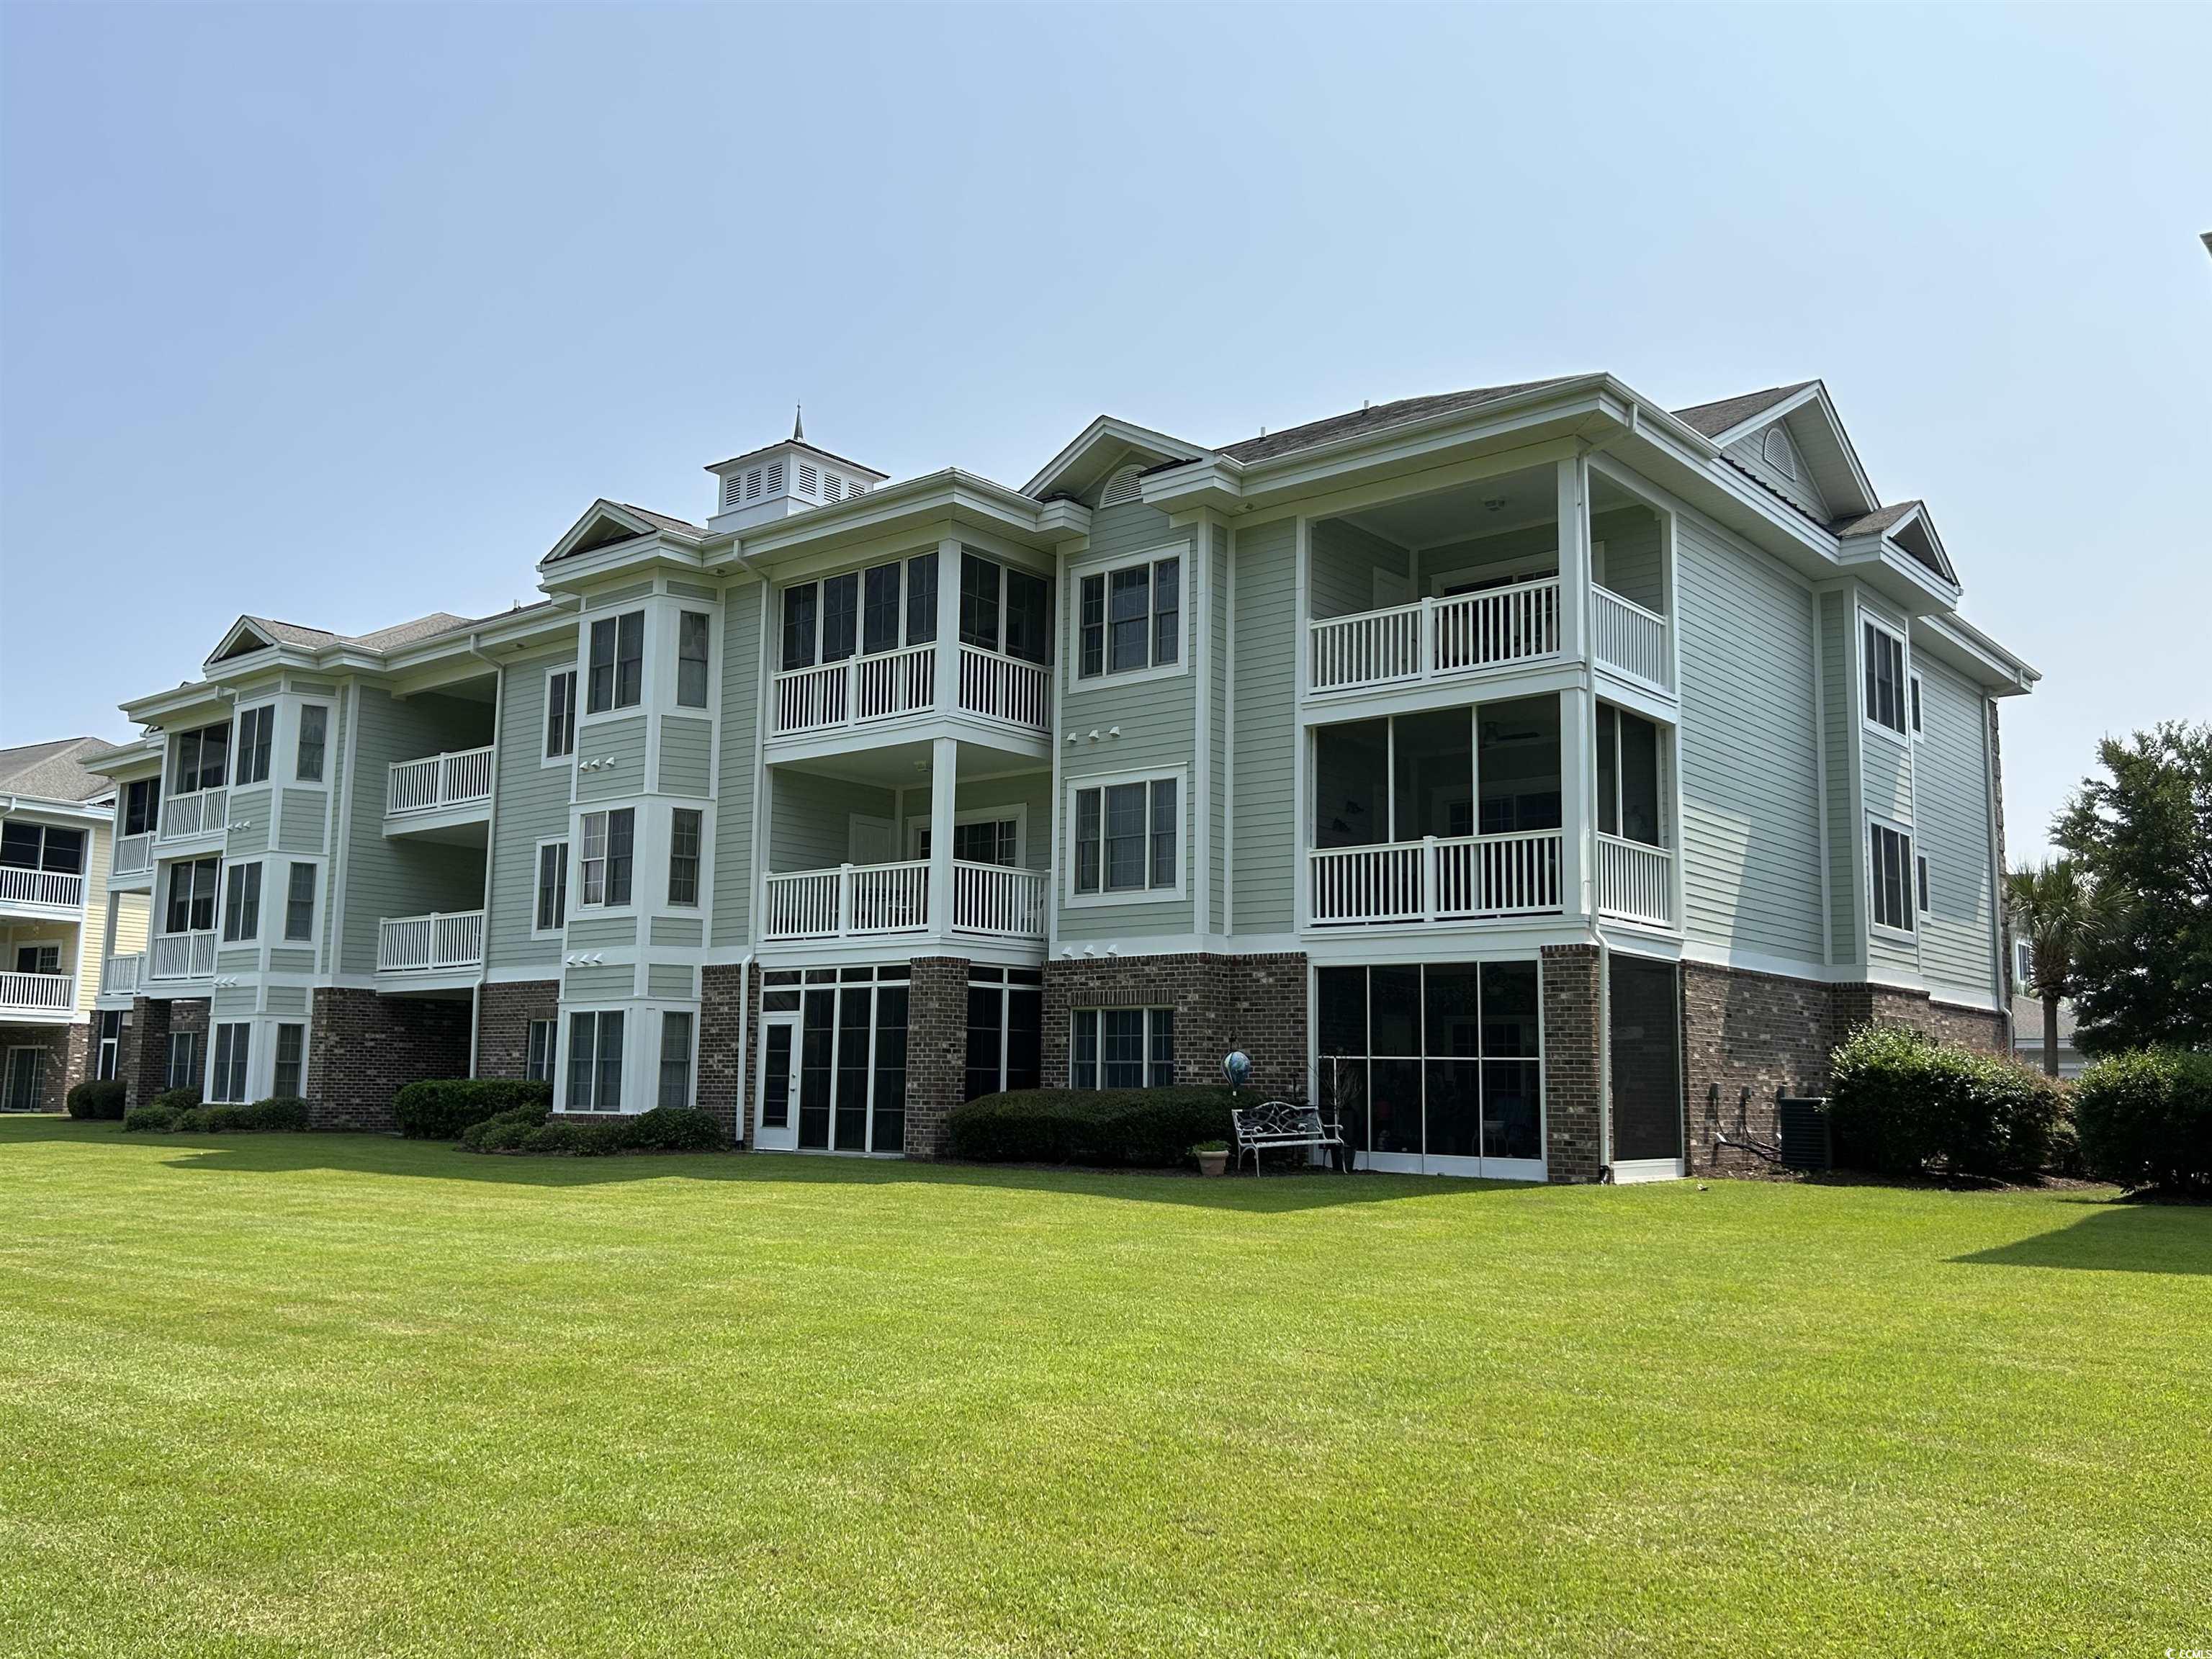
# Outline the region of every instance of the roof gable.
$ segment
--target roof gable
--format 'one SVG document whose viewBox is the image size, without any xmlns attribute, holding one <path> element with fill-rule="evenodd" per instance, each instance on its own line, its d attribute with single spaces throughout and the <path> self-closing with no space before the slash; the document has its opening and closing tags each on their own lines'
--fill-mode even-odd
<svg viewBox="0 0 2212 1659">
<path fill-rule="evenodd" d="M 1729 461 L 1817 522 L 1833 515 L 1854 516 L 1875 509 L 1880 500 L 1857 458 L 1823 382 L 1816 380 L 1775 387 L 1674 411 L 1675 416 L 1711 439 Z M 1803 463 L 1795 481 L 1776 470 L 1761 453 L 1763 434 L 1776 423 L 1784 424 L 1793 454 Z"/>
<path fill-rule="evenodd" d="M 685 541 L 696 541 L 708 535 L 704 527 L 633 505 L 600 498 L 578 520 L 540 562 L 547 564 L 644 537 L 667 533 Z"/>
<path fill-rule="evenodd" d="M 1133 456 L 1150 465 L 1185 462 L 1201 459 L 1209 453 L 1196 445 L 1103 414 L 1095 419 L 1021 489 L 1021 494 L 1039 501 L 1050 497 L 1080 498 L 1091 493 Z"/>
<path fill-rule="evenodd" d="M 1398 425 L 1471 409 L 1528 392 L 1568 384 L 1590 377 L 1569 374 L 1531 381 L 1402 398 L 1321 419 L 1221 447 L 1218 453 L 1244 465 Z"/>
</svg>

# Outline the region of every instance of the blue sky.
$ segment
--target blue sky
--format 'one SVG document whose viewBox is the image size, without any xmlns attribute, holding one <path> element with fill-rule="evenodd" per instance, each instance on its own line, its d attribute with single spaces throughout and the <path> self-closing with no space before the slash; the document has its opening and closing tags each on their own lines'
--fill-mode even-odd
<svg viewBox="0 0 2212 1659">
<path fill-rule="evenodd" d="M 1602 367 L 1674 406 L 1824 376 L 1885 499 L 1925 495 L 1967 585 L 1967 614 L 2045 670 L 2044 690 L 2007 708 L 2005 776 L 2014 854 L 2029 854 L 2101 732 L 2212 711 L 2204 631 L 2212 583 L 2202 496 L 2212 469 L 2212 8 L 1029 9 L 34 6 L 0 10 L 0 743 L 127 729 L 115 702 L 186 678 L 240 609 L 353 632 L 438 609 L 475 614 L 532 595 L 532 563 L 599 494 L 702 516 L 711 460 L 781 434 L 799 399 L 815 441 L 901 476 L 952 463 L 1016 483 L 1102 410 L 1213 443 L 1397 396 Z"/>
</svg>

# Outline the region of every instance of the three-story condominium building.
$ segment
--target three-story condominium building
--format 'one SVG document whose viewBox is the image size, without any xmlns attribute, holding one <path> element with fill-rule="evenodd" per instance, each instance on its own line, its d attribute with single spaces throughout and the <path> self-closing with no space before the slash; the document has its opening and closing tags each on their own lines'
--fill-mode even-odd
<svg viewBox="0 0 2212 1659">
<path fill-rule="evenodd" d="M 113 785 L 83 763 L 109 746 L 97 738 L 80 738 L 0 750 L 0 1110 L 58 1110 L 70 1088 L 90 1075 L 115 1076 L 117 1039 L 112 1020 L 95 1019 L 94 1005 L 104 945 L 115 936 L 128 948 L 143 937 L 143 915 L 112 908 L 108 894 Z M 103 918 L 119 935 L 97 931 Z"/>
<path fill-rule="evenodd" d="M 1388 404 L 1217 448 L 1101 417 L 1018 490 L 957 470 L 900 481 L 793 438 L 720 462 L 703 525 L 601 499 L 539 562 L 544 603 L 474 621 L 440 614 L 357 638 L 241 616 L 193 684 L 125 705 L 150 736 L 99 763 L 116 781 L 116 842 L 152 908 L 146 956 L 106 982 L 136 1090 L 193 1079 L 216 1099 L 304 1092 L 325 1121 L 386 1122 L 398 1083 L 464 1073 L 546 1077 L 569 1114 L 699 1103 L 755 1149 L 934 1155 L 958 1101 L 1000 1088 L 1205 1082 L 1240 1048 L 1265 1089 L 1333 1102 L 1370 1167 L 1565 1180 L 1747 1166 L 1771 1136 L 1777 1090 L 1818 1090 L 1834 1036 L 1878 1012 L 2001 1048 L 2007 1041 L 1996 699 L 2028 690 L 2035 673 L 1960 617 L 1960 584 L 1923 503 L 1881 503 L 1817 381 L 1672 412 L 1596 374 Z"/>
</svg>

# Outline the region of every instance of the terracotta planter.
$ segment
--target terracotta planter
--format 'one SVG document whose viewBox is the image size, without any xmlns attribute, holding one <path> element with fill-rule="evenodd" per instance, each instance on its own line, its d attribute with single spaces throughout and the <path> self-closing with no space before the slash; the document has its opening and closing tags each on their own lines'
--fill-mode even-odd
<svg viewBox="0 0 2212 1659">
<path fill-rule="evenodd" d="M 1195 1154 L 1199 1164 L 1200 1174 L 1206 1176 L 1220 1176 L 1225 1174 L 1230 1153 L 1225 1150 L 1217 1151 L 1201 1151 Z"/>
</svg>

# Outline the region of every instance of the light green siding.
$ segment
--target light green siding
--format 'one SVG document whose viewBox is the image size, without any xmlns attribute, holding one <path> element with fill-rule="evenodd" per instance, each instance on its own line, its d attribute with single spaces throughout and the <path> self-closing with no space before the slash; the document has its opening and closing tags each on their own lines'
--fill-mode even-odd
<svg viewBox="0 0 2212 1659">
<path fill-rule="evenodd" d="M 1229 591 L 1230 561 L 1227 531 L 1213 526 L 1207 541 L 1207 576 L 1212 612 L 1209 738 L 1211 781 L 1204 806 L 1212 826 L 1209 851 L 1209 905 L 1204 929 L 1217 933 L 1224 927 L 1227 903 L 1228 836 L 1225 820 L 1227 801 L 1231 627 Z"/>
<path fill-rule="evenodd" d="M 286 788 L 282 793 L 283 814 L 277 842 L 280 849 L 289 852 L 318 852 L 324 848 L 329 798 L 324 790 L 310 788 Z"/>
<path fill-rule="evenodd" d="M 575 795 L 580 802 L 639 795 L 644 791 L 648 717 L 641 714 L 584 725 L 578 734 L 576 753 L 579 764 L 575 777 Z"/>
<path fill-rule="evenodd" d="M 1693 941 L 1809 965 L 1822 958 L 1821 884 L 1812 597 L 1772 561 L 1685 518 L 1678 538 L 1682 677 L 1680 757 L 1683 794 L 1686 933 Z"/>
<path fill-rule="evenodd" d="M 1923 683 L 1923 735 L 1916 753 L 1916 853 L 1929 859 L 1930 909 L 1918 917 L 1923 973 L 1931 994 L 1990 1006 L 1996 1000 L 1993 938 L 1994 864 L 1987 805 L 1987 733 L 1984 702 L 1976 690 L 1938 663 L 1915 659 Z"/>
<path fill-rule="evenodd" d="M 383 836 L 388 769 L 392 763 L 482 744 L 482 724 L 489 715 L 487 706 L 428 694 L 399 701 L 380 689 L 364 686 L 360 690 L 360 722 L 356 750 L 358 785 L 353 792 L 344 890 L 343 971 L 362 973 L 374 970 L 380 918 L 478 909 L 484 902 L 483 849 Z"/>
<path fill-rule="evenodd" d="M 225 856 L 231 859 L 248 857 L 267 851 L 270 844 L 270 815 L 273 796 L 271 789 L 258 787 L 234 792 L 228 799 L 228 811 L 229 826 L 225 842 Z"/>
<path fill-rule="evenodd" d="M 258 948 L 250 945 L 243 946 L 219 950 L 217 956 L 217 974 L 223 975 L 246 975 L 258 973 L 259 967 Z"/>
<path fill-rule="evenodd" d="M 312 974 L 315 969 L 316 961 L 314 951 L 308 950 L 272 949 L 269 956 L 268 967 L 272 973 Z"/>
<path fill-rule="evenodd" d="M 1644 508 L 1629 508 L 1594 514 L 1591 522 L 1592 540 L 1604 545 L 1604 587 L 1645 609 L 1664 614 L 1662 549 L 1659 520 L 1656 514 Z"/>
<path fill-rule="evenodd" d="M 1024 828 L 1020 862 L 1023 867 L 1042 870 L 1048 867 L 1051 843 L 1051 775 L 1047 770 L 963 782 L 956 792 L 956 814 L 1021 807 Z M 933 790 L 922 787 L 903 792 L 900 846 L 903 856 L 913 844 L 908 830 L 917 819 L 926 823 L 933 811 Z"/>
<path fill-rule="evenodd" d="M 256 1012 L 258 997 L 257 987 L 250 983 L 214 988 L 210 996 L 210 1018 L 216 1021 L 250 1018 Z M 211 1034 L 208 1040 L 211 1048 L 214 1038 Z"/>
<path fill-rule="evenodd" d="M 1287 519 L 1236 533 L 1234 542 L 1237 591 L 1234 771 L 1234 928 L 1238 934 L 1287 933 L 1294 929 L 1297 851 L 1296 757 L 1296 654 L 1303 626 L 1296 612 L 1296 523 Z"/>
<path fill-rule="evenodd" d="M 1411 551 L 1341 520 L 1326 520 L 1315 522 L 1311 533 L 1311 567 L 1309 581 L 1312 617 L 1320 619 L 1364 613 L 1377 608 L 1374 581 L 1378 572 L 1410 580 Z"/>
<path fill-rule="evenodd" d="M 492 878 L 493 902 L 487 937 L 488 965 L 494 968 L 555 963 L 562 947 L 558 938 L 533 939 L 538 846 L 541 840 L 565 839 L 569 832 L 570 765 L 543 763 L 549 670 L 574 665 L 574 649 L 567 648 L 512 663 L 504 670 Z"/>
<path fill-rule="evenodd" d="M 696 948 L 702 943 L 703 922 L 697 918 L 665 916 L 654 916 L 650 922 L 650 945 L 658 947 L 678 948 Z"/>
<path fill-rule="evenodd" d="M 659 787 L 661 793 L 704 798 L 710 791 L 713 725 L 710 720 L 668 715 L 662 720 Z"/>
<path fill-rule="evenodd" d="M 579 951 L 586 951 L 633 947 L 637 940 L 637 919 L 630 915 L 606 916 L 576 911 L 573 904 L 565 931 L 566 947 Z"/>
<path fill-rule="evenodd" d="M 1829 896 L 1832 957 L 1838 963 L 1863 961 L 1862 920 L 1864 901 L 1859 874 L 1863 864 L 1857 854 L 1860 836 L 1851 767 L 1853 724 L 1856 718 L 1855 659 L 1852 647 L 1852 611 L 1847 591 L 1824 592 L 1820 600 L 1822 716 L 1829 855 Z"/>
<path fill-rule="evenodd" d="M 896 795 L 890 789 L 783 769 L 777 769 L 772 781 L 769 836 L 769 869 L 780 872 L 830 868 L 848 861 L 850 845 L 850 818 L 854 814 L 889 819 L 896 815 Z"/>
<path fill-rule="evenodd" d="M 721 730 L 714 839 L 714 938 L 719 946 L 749 943 L 753 872 L 751 855 L 760 683 L 760 630 L 765 586 L 757 582 L 731 589 L 724 604 Z"/>
<path fill-rule="evenodd" d="M 594 592 L 585 599 L 583 604 L 585 611 L 597 611 L 648 596 L 653 591 L 653 583 L 647 581 L 626 584 Z"/>
<path fill-rule="evenodd" d="M 272 985 L 265 988 L 263 998 L 267 1013 L 285 1016 L 305 1016 L 308 1011 L 309 993 L 304 986 Z"/>
<path fill-rule="evenodd" d="M 696 994 L 693 970 L 689 966 L 678 964 L 653 964 L 647 968 L 647 994 L 662 999 L 690 999 Z"/>
<path fill-rule="evenodd" d="M 1469 568 L 1534 563 L 1541 567 L 1516 578 L 1534 580 L 1557 569 L 1558 529 L 1555 523 L 1547 522 L 1424 550 L 1419 556 L 1418 596 L 1431 594 L 1439 578 Z"/>
<path fill-rule="evenodd" d="M 632 967 L 625 964 L 573 967 L 563 975 L 562 994 L 563 1000 L 603 1000 L 626 998 L 633 994 L 635 974 Z"/>
</svg>

